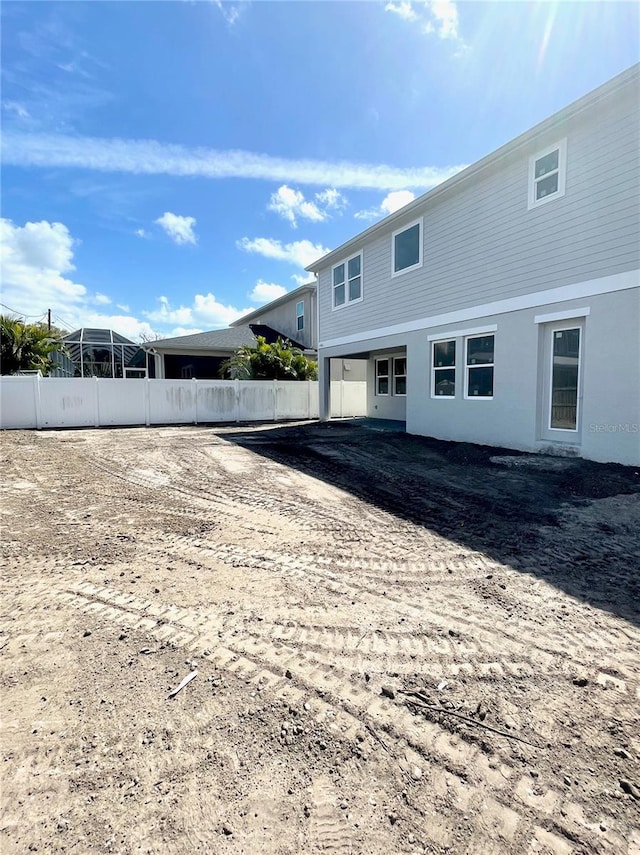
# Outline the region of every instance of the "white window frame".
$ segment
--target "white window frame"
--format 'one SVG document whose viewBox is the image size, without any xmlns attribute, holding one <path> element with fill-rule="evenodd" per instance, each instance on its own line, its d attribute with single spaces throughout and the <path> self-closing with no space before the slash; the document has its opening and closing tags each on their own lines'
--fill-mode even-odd
<svg viewBox="0 0 640 855">
<path fill-rule="evenodd" d="M 553 200 L 560 198 L 565 195 L 566 181 L 566 163 L 567 139 L 565 138 L 533 154 L 529 160 L 528 205 L 529 210 L 536 208 Z M 536 179 L 535 174 L 535 165 L 538 160 L 558 150 L 558 167 L 556 171 L 548 173 L 546 175 Z M 536 186 L 538 182 L 554 174 L 554 172 L 558 173 L 558 191 L 536 200 Z"/>
<path fill-rule="evenodd" d="M 469 388 L 469 370 L 493 367 L 493 388 L 495 393 L 495 355 L 496 339 L 495 332 L 486 332 L 474 335 L 463 338 L 464 381 L 464 400 L 473 400 L 488 401 L 494 399 L 494 395 L 489 396 L 471 395 L 468 394 Z M 494 339 L 494 351 L 492 363 L 484 363 L 474 366 L 468 364 L 468 342 L 478 338 L 482 338 L 492 336 Z"/>
<path fill-rule="evenodd" d="M 393 356 L 393 381 L 392 394 L 396 397 L 406 397 L 407 392 L 401 393 L 396 391 L 396 380 L 400 378 L 404 378 L 406 388 L 407 374 L 407 355 Z M 404 373 L 400 374 L 396 372 L 396 364 L 398 360 L 404 360 L 405 364 L 405 368 Z"/>
<path fill-rule="evenodd" d="M 394 231 L 391 238 L 391 277 L 394 278 L 405 274 L 420 268 L 423 266 L 423 218 L 421 217 L 413 221 Z M 412 265 L 397 271 L 395 269 L 395 241 L 397 236 L 417 225 L 419 226 L 419 259 L 418 263 Z"/>
<path fill-rule="evenodd" d="M 374 392 L 376 397 L 387 397 L 391 395 L 391 388 L 392 376 L 390 372 L 393 362 L 393 358 L 389 356 L 375 358 L 374 372 L 375 370 L 374 385 Z M 379 392 L 378 380 L 387 378 L 389 391 L 386 393 Z M 378 363 L 382 361 L 387 361 L 387 375 L 378 375 Z"/>
<path fill-rule="evenodd" d="M 343 309 L 348 306 L 362 302 L 364 291 L 364 275 L 363 252 L 361 249 L 360 251 L 352 254 L 346 258 L 335 264 L 331 268 L 332 309 L 334 311 Z M 349 299 L 349 286 L 348 267 L 349 261 L 360 256 L 360 297 L 352 300 Z M 345 272 L 345 277 L 344 281 L 345 291 L 345 302 L 339 305 L 335 304 L 334 270 L 344 264 Z M 358 277 L 352 277 L 353 280 Z"/>
<path fill-rule="evenodd" d="M 298 301 L 296 304 L 296 323 L 297 331 L 299 332 L 304 330 L 304 301 Z M 300 319 L 302 319 L 302 326 L 300 323 Z"/>
<path fill-rule="evenodd" d="M 458 339 L 454 336 L 450 336 L 431 340 L 431 361 L 432 365 L 431 376 L 431 398 L 437 400 L 455 400 L 457 396 L 458 386 Z M 454 369 L 454 395 L 436 395 L 436 373 L 439 371 L 449 370 Z M 435 345 L 440 344 L 447 343 L 452 341 L 454 342 L 455 349 L 453 366 L 441 366 L 439 367 L 435 365 Z"/>
<path fill-rule="evenodd" d="M 578 323 L 570 324 L 565 323 L 555 325 L 550 327 L 550 340 L 551 344 L 549 348 L 549 384 L 547 430 L 557 432 L 560 434 L 578 434 L 580 430 L 581 405 L 580 395 L 582 375 L 583 328 L 580 324 L 578 318 Z M 576 406 L 576 428 L 560 428 L 552 427 L 551 423 L 553 412 L 553 371 L 554 349 L 553 345 L 556 333 L 568 331 L 578 329 L 579 335 L 577 388 L 576 393 L 577 397 Z"/>
</svg>

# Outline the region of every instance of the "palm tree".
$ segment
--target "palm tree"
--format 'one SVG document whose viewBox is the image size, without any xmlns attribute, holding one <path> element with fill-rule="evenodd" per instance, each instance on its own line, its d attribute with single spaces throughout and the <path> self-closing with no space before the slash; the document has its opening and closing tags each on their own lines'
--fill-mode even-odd
<svg viewBox="0 0 640 855">
<path fill-rule="evenodd" d="M 59 330 L 50 330 L 43 324 L 26 324 L 22 321 L 7 315 L 0 315 L 0 373 L 5 375 L 27 370 L 39 370 L 45 375 L 49 373 L 53 365 L 51 355 L 57 351 L 65 351 Z"/>
<path fill-rule="evenodd" d="M 317 364 L 306 357 L 300 349 L 294 347 L 286 340 L 280 337 L 274 343 L 268 344 L 264 337 L 258 335 L 255 346 L 244 345 L 229 359 L 224 362 L 220 369 L 220 376 L 233 379 L 278 380 L 317 380 Z"/>
</svg>

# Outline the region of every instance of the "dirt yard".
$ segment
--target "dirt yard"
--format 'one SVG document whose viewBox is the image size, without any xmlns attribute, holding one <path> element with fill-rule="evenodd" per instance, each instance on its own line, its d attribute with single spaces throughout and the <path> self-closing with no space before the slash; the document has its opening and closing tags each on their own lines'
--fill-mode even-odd
<svg viewBox="0 0 640 855">
<path fill-rule="evenodd" d="M 443 443 L 341 423 L 223 428 L 192 427 L 4 433 L 2 443 L 2 766 L 1 852 L 9 853 L 247 853 L 434 853 L 538 855 L 640 853 L 640 472 L 631 469 Z M 170 700 L 167 695 L 195 670 L 198 675 Z"/>
</svg>

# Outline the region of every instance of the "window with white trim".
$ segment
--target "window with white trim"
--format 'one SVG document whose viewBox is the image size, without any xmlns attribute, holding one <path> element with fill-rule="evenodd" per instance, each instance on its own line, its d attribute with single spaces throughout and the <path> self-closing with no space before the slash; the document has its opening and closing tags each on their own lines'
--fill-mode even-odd
<svg viewBox="0 0 640 855">
<path fill-rule="evenodd" d="M 565 139 L 545 149 L 530 158 L 529 169 L 529 188 L 528 209 L 533 208 L 564 195 L 565 191 L 566 163 L 566 139 Z"/>
<path fill-rule="evenodd" d="M 381 358 L 376 360 L 375 365 L 376 378 L 375 379 L 375 394 L 378 396 L 389 396 L 389 370 L 390 358 Z"/>
<path fill-rule="evenodd" d="M 494 383 L 494 360 L 495 336 L 493 334 L 470 337 L 466 339 L 466 365 L 465 398 L 492 398 Z"/>
<path fill-rule="evenodd" d="M 394 379 L 393 394 L 396 396 L 406 396 L 406 377 L 407 361 L 406 357 L 394 357 L 393 362 L 393 381 Z"/>
<path fill-rule="evenodd" d="M 422 231 L 422 217 L 420 219 L 392 233 L 392 276 L 399 275 L 421 267 L 423 262 Z"/>
<path fill-rule="evenodd" d="M 450 339 L 441 341 L 434 341 L 432 349 L 432 397 L 443 397 L 450 398 L 455 397 L 456 365 L 456 339 Z"/>
<path fill-rule="evenodd" d="M 362 300 L 362 254 L 361 252 L 336 265 L 332 269 L 333 307 L 335 309 Z"/>
<path fill-rule="evenodd" d="M 301 332 L 304 328 L 304 301 L 300 301 L 296 303 L 296 320 L 297 330 Z"/>
</svg>

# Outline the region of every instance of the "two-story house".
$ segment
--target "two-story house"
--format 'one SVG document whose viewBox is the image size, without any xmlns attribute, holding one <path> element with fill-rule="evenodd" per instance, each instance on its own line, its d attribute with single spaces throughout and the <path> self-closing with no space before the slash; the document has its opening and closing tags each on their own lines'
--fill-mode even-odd
<svg viewBox="0 0 640 855">
<path fill-rule="evenodd" d="M 310 265 L 318 280 L 319 344 L 322 419 L 329 413 L 329 359 L 368 358 L 368 415 L 405 421 L 408 433 L 531 451 L 551 449 L 600 461 L 640 464 L 640 163 L 639 66 L 634 66 Z"/>
</svg>

